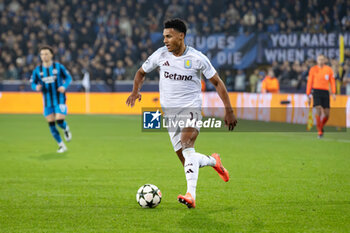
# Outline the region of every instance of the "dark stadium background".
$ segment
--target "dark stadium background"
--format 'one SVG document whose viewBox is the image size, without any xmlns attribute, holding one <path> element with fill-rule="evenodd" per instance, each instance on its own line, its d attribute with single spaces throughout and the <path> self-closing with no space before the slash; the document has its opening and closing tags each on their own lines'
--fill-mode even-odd
<svg viewBox="0 0 350 233">
<path fill-rule="evenodd" d="M 131 91 L 131 81 L 135 72 L 146 58 L 162 44 L 161 34 L 164 20 L 176 17 L 182 18 L 187 22 L 189 43 L 209 56 L 225 82 L 229 91 L 240 91 L 259 92 L 256 86 L 265 75 L 266 69 L 271 64 L 281 84 L 281 92 L 304 92 L 308 70 L 313 64 L 317 53 L 326 53 L 330 58 L 329 63 L 338 72 L 340 64 L 345 70 L 336 76 L 342 86 L 341 90 L 344 94 L 346 90 L 344 79 L 349 76 L 349 52 L 345 51 L 345 61 L 339 64 L 339 47 L 338 38 L 342 33 L 345 37 L 345 49 L 350 47 L 350 0 L 327 0 L 287 0 L 283 1 L 263 0 L 256 1 L 194 0 L 129 0 L 125 1 L 57 0 L 38 1 L 22 0 L 1 0 L 0 5 L 0 91 L 31 91 L 28 83 L 32 70 L 39 64 L 38 49 L 43 44 L 53 45 L 55 52 L 55 59 L 63 63 L 71 71 L 74 81 L 68 91 L 80 91 L 85 90 L 81 84 L 84 73 L 89 72 L 92 83 L 91 92 Z M 157 72 L 148 75 L 144 91 L 158 91 Z M 303 45 L 293 42 L 294 37 L 300 42 L 300 36 L 310 35 L 309 42 Z M 271 36 L 280 36 L 277 45 Z M 207 92 L 214 89 L 207 82 Z M 257 68 L 257 76 L 252 75 Z M 327 38 L 323 44 L 323 37 Z"/>
</svg>

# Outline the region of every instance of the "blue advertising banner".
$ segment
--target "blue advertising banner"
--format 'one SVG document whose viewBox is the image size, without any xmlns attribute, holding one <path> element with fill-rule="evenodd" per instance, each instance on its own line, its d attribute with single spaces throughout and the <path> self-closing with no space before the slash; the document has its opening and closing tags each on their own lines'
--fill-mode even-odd
<svg viewBox="0 0 350 233">
<path fill-rule="evenodd" d="M 215 68 L 242 69 L 250 68 L 257 64 L 270 64 L 274 61 L 281 63 L 285 61 L 293 62 L 298 61 L 303 62 L 309 59 L 315 60 L 318 54 L 322 54 L 331 59 L 339 59 L 339 33 L 318 34 L 302 33 L 280 34 L 256 33 L 252 33 L 248 35 L 244 34 L 214 34 L 203 36 L 188 34 L 185 39 L 185 43 L 193 47 L 207 55 Z M 152 33 L 151 39 L 155 46 L 162 46 L 163 37 L 161 33 Z M 344 42 L 346 50 L 350 48 L 350 33 L 344 33 Z"/>
<path fill-rule="evenodd" d="M 273 61 L 282 62 L 287 61 L 291 62 L 298 61 L 302 62 L 310 59 L 315 61 L 318 54 L 322 54 L 331 59 L 339 59 L 339 33 L 317 34 L 304 33 L 300 34 L 295 33 L 291 34 L 263 34 L 259 34 L 258 39 L 259 46 L 256 63 L 272 63 Z M 350 48 L 350 33 L 344 33 L 344 38 L 345 48 Z"/>
<path fill-rule="evenodd" d="M 255 61 L 258 47 L 256 42 L 257 42 L 255 34 L 245 35 L 235 35 L 217 34 L 213 34 L 208 36 L 204 36 L 186 35 L 186 44 L 191 46 L 197 49 L 203 53 L 207 55 L 210 60 L 215 68 L 224 68 L 245 69 L 250 67 Z"/>
<path fill-rule="evenodd" d="M 256 34 L 244 35 L 228 35 L 223 33 L 221 34 L 213 34 L 206 36 L 199 36 L 191 34 L 187 34 L 185 40 L 186 45 L 192 46 L 206 55 L 207 55 L 210 60 L 215 68 L 221 68 L 244 69 L 248 68 L 254 64 L 256 59 L 258 46 L 257 45 L 257 38 Z M 153 43 L 161 47 L 163 38 L 161 33 L 151 33 L 151 39 Z"/>
</svg>

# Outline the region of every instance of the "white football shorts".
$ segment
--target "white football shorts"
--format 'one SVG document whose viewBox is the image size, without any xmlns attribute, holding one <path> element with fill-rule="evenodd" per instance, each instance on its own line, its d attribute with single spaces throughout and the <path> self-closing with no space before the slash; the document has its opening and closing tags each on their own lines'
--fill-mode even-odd
<svg viewBox="0 0 350 233">
<path fill-rule="evenodd" d="M 199 133 L 200 129 L 195 122 L 203 120 L 202 119 L 201 108 L 186 108 L 184 109 L 178 109 L 164 110 L 164 115 L 165 123 L 167 127 L 171 142 L 175 151 L 177 151 L 182 148 L 181 141 L 181 133 L 183 129 L 188 127 L 197 129 Z"/>
</svg>

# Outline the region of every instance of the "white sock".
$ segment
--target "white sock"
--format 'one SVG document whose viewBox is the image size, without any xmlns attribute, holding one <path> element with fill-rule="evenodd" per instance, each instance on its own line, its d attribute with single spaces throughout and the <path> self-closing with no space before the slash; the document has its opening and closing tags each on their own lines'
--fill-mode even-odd
<svg viewBox="0 0 350 233">
<path fill-rule="evenodd" d="M 199 162 L 199 166 L 200 168 L 206 166 L 213 166 L 211 167 L 215 166 L 216 162 L 215 158 L 211 157 L 213 156 L 209 156 L 196 152 L 195 153 L 196 157 L 197 157 Z"/>
<path fill-rule="evenodd" d="M 194 199 L 196 198 L 196 187 L 198 178 L 199 166 L 199 160 L 197 156 L 196 155 L 194 148 L 187 148 L 182 151 L 183 155 L 185 159 L 184 168 L 185 173 L 187 182 L 187 192 L 191 194 Z"/>
<path fill-rule="evenodd" d="M 66 146 L 62 140 L 61 142 L 57 144 L 60 146 L 61 148 L 61 146 L 65 148 Z"/>
</svg>

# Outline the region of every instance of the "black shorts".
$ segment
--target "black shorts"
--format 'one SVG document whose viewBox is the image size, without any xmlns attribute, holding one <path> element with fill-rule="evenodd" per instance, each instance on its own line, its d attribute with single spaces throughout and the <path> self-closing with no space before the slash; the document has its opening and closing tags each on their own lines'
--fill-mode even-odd
<svg viewBox="0 0 350 233">
<path fill-rule="evenodd" d="M 329 91 L 327 90 L 313 89 L 313 106 L 322 106 L 324 108 L 330 108 L 330 104 Z"/>
</svg>

